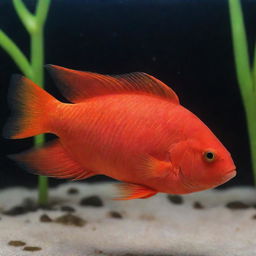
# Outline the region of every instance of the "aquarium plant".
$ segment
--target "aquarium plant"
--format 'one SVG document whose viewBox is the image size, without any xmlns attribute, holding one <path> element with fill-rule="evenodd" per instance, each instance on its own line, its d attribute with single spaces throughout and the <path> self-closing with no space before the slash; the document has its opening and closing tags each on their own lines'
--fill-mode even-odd
<svg viewBox="0 0 256 256">
<path fill-rule="evenodd" d="M 249 140 L 251 153 L 252 164 L 254 177 L 254 184 L 256 184 L 256 46 L 254 49 L 254 56 L 251 64 L 250 63 L 247 40 L 241 5 L 240 0 L 229 0 L 229 7 L 231 26 L 233 45 L 236 71 L 241 95 L 245 111 L 247 123 L 247 127 L 249 136 Z"/>
<path fill-rule="evenodd" d="M 29 33 L 31 42 L 30 58 L 29 59 L 26 57 L 15 43 L 4 31 L 0 30 L 0 45 L 10 56 L 24 75 L 32 80 L 37 84 L 43 87 L 44 81 L 44 71 L 43 67 L 44 63 L 44 27 L 48 12 L 51 0 L 38 0 L 35 11 L 35 14 L 31 13 L 23 2 L 22 0 L 13 0 L 13 5 L 16 11 L 16 12 L 28 33 Z M 39 176 L 39 187 L 38 202 L 41 206 L 47 204 L 48 198 L 48 181 L 46 177 Z M 37 147 L 41 145 L 44 141 L 44 135 L 39 135 L 35 137 L 35 146 Z"/>
</svg>

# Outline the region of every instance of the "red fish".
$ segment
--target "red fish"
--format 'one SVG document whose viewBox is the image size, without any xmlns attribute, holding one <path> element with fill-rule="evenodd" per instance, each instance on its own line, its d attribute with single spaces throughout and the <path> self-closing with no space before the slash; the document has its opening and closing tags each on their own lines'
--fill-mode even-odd
<svg viewBox="0 0 256 256">
<path fill-rule="evenodd" d="M 184 194 L 215 187 L 227 181 L 236 175 L 236 169 L 230 154 L 205 124 L 196 116 L 180 104 L 177 96 L 173 90 L 154 77 L 144 73 L 135 73 L 113 76 L 72 70 L 57 66 L 49 65 L 48 67 L 60 90 L 71 103 L 63 103 L 59 101 L 25 77 L 19 76 L 14 76 L 11 86 L 9 96 L 10 105 L 14 110 L 14 114 L 7 123 L 4 130 L 4 137 L 14 139 L 24 138 L 43 133 L 54 133 L 58 138 L 40 148 L 33 149 L 13 156 L 13 158 L 34 173 L 52 177 L 78 180 L 101 174 L 108 176 L 121 181 L 119 199 L 147 198 L 159 192 L 175 194 Z"/>
</svg>

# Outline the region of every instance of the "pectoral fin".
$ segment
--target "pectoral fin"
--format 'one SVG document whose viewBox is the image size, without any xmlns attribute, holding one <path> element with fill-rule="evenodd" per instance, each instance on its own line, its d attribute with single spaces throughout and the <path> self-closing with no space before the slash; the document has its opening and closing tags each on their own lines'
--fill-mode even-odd
<svg viewBox="0 0 256 256">
<path fill-rule="evenodd" d="M 143 177 L 152 178 L 163 178 L 167 176 L 170 174 L 172 167 L 172 165 L 170 161 L 163 161 L 156 158 L 148 154 L 138 157 L 138 170 L 142 173 Z"/>
<path fill-rule="evenodd" d="M 117 185 L 120 195 L 116 198 L 113 199 L 118 200 L 127 200 L 143 198 L 143 199 L 146 198 L 150 197 L 156 194 L 157 192 L 157 191 L 142 185 L 133 184 L 129 183 L 122 183 Z"/>
</svg>

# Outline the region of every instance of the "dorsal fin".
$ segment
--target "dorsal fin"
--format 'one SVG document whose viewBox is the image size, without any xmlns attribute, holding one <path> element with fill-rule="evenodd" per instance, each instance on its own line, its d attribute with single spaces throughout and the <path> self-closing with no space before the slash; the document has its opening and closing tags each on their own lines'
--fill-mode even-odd
<svg viewBox="0 0 256 256">
<path fill-rule="evenodd" d="M 167 99 L 179 105 L 179 100 L 177 96 L 173 90 L 159 80 L 145 73 L 137 72 L 128 74 L 118 75 L 113 75 L 113 76 L 81 71 L 77 71 L 54 65 L 47 65 L 47 69 L 49 70 L 62 94 L 66 98 L 70 101 L 76 103 L 81 102 L 87 99 L 87 98 L 111 94 L 128 93 L 126 92 L 135 93 L 139 93 L 158 96 L 159 97 Z"/>
</svg>

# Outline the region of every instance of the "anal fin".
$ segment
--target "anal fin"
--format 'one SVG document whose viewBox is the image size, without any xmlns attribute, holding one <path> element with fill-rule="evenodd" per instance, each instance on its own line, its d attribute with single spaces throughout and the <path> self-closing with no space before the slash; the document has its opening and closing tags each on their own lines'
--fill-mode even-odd
<svg viewBox="0 0 256 256">
<path fill-rule="evenodd" d="M 137 199 L 142 198 L 142 199 L 150 197 L 156 194 L 157 192 L 157 191 L 142 185 L 133 184 L 129 183 L 122 183 L 115 185 L 117 186 L 120 193 L 121 194 L 117 197 L 113 199 L 118 200 L 126 200 Z"/>
<path fill-rule="evenodd" d="M 35 174 L 57 178 L 64 179 L 70 179 L 74 180 L 83 179 L 96 175 L 95 173 L 90 171 L 86 170 L 70 157 L 59 141 L 59 139 L 57 139 L 52 142 L 48 143 L 42 147 L 33 149 L 17 154 L 8 156 L 12 159 L 16 161 L 23 167 L 30 172 Z"/>
</svg>

